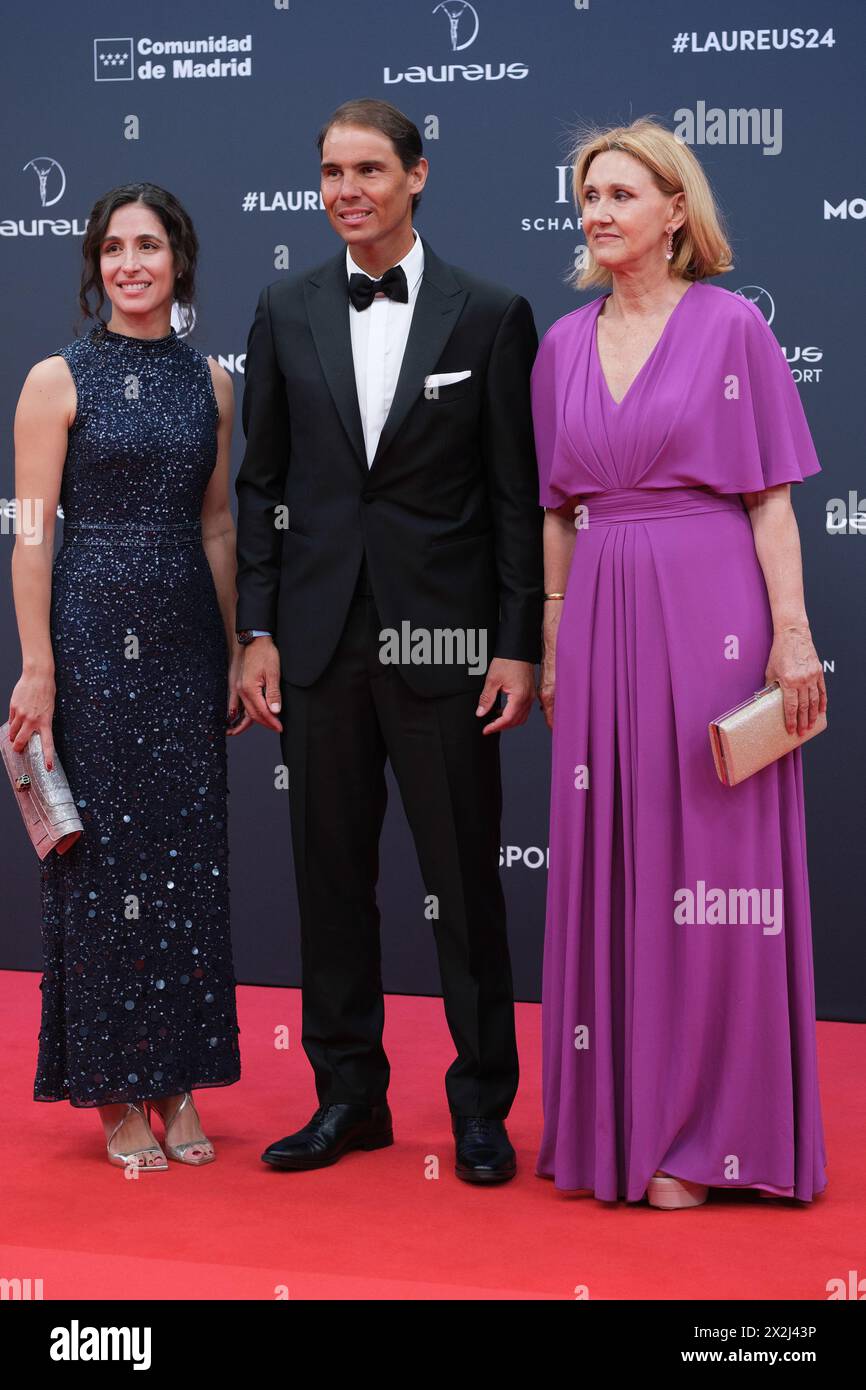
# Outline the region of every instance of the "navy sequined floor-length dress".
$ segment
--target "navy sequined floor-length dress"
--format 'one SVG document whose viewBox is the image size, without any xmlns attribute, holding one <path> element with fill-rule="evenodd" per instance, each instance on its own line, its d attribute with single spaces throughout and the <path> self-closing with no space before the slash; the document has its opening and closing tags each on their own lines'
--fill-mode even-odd
<svg viewBox="0 0 866 1390">
<path fill-rule="evenodd" d="M 231 1084 L 240 1076 L 228 888 L 226 723 L 228 656 L 225 631 L 201 533 L 202 500 L 216 461 L 218 410 L 207 359 L 171 332 L 162 339 L 139 339 L 97 327 L 60 350 L 74 378 L 78 400 L 62 477 L 63 543 L 54 561 L 50 623 L 57 686 L 53 736 L 84 826 L 83 836 L 62 857 L 52 852 L 41 865 L 44 970 L 35 1099 L 89 1107 Z"/>
</svg>

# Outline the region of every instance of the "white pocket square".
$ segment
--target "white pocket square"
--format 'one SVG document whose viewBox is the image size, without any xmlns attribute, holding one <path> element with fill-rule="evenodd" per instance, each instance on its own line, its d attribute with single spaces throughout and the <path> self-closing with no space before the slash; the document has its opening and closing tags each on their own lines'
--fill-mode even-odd
<svg viewBox="0 0 866 1390">
<path fill-rule="evenodd" d="M 465 370 L 463 371 L 446 373 L 434 374 L 426 376 L 424 382 L 425 388 L 437 387 L 449 385 L 463 380 L 471 376 L 471 370 Z"/>
</svg>

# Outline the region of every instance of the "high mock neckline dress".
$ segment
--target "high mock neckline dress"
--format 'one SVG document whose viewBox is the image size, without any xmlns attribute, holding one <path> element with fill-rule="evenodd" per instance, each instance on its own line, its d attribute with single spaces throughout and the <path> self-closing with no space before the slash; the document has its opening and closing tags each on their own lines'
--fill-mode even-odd
<svg viewBox="0 0 866 1390">
<path fill-rule="evenodd" d="M 757 307 L 721 287 L 695 282 L 677 303 L 656 345 L 621 402 L 615 403 L 600 368 L 595 328 L 605 295 L 556 321 L 541 343 L 531 380 L 542 506 L 558 507 L 576 497 L 583 503 L 557 639 L 548 892 L 543 975 L 543 1136 L 536 1170 L 562 1188 L 592 1190 L 599 1199 L 638 1201 L 655 1171 L 716 1187 L 756 1187 L 809 1201 L 826 1186 L 826 1156 L 819 1096 L 801 750 L 796 750 L 732 789 L 718 782 L 709 746 L 707 723 L 762 687 L 773 634 L 768 598 L 742 493 L 805 479 L 820 469 L 795 384 L 780 347 Z"/>
<path fill-rule="evenodd" d="M 34 1098 L 43 1102 L 67 1099 L 77 1108 L 129 1102 L 234 1082 L 241 1076 L 229 916 L 226 727 L 228 660 L 226 638 L 211 570 L 202 544 L 201 505 L 216 462 L 218 409 L 207 359 L 175 333 L 144 339 L 98 327 L 60 349 L 75 382 L 77 403 L 62 476 L 63 541 L 53 565 L 50 628 L 56 670 L 55 743 L 83 824 L 83 835 L 62 857 L 52 852 L 41 865 L 43 957 L 42 1010 Z"/>
</svg>

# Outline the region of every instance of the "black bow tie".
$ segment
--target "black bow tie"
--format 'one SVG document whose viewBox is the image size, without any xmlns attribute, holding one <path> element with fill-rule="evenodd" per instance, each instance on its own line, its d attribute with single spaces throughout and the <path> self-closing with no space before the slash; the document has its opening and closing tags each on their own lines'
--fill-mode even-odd
<svg viewBox="0 0 866 1390">
<path fill-rule="evenodd" d="M 350 299 L 355 308 L 360 311 L 368 308 L 372 302 L 375 295 L 381 292 L 387 297 L 397 302 L 408 303 L 408 286 L 405 272 L 400 265 L 390 268 L 379 280 L 374 280 L 365 274 L 357 273 L 350 275 L 348 283 L 348 291 Z"/>
</svg>

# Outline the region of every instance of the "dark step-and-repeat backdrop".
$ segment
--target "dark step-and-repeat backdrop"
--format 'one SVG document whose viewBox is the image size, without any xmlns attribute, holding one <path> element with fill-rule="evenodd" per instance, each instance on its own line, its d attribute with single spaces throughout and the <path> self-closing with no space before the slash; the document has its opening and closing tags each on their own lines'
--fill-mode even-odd
<svg viewBox="0 0 866 1390">
<path fill-rule="evenodd" d="M 383 96 L 405 110 L 421 129 L 432 168 L 417 226 L 443 258 L 512 287 L 530 299 L 540 332 L 586 299 L 565 285 L 584 240 L 570 196 L 569 139 L 577 122 L 609 124 L 653 113 L 692 146 L 707 171 L 729 225 L 736 268 L 719 282 L 757 302 L 782 344 L 810 423 L 824 471 L 792 491 L 802 539 L 809 618 L 827 678 L 829 731 L 804 750 L 819 1017 L 863 1019 L 864 674 L 863 631 L 865 526 L 863 246 L 866 223 L 862 82 L 866 14 L 859 0 L 474 0 L 185 0 L 141 6 L 127 1 L 5 5 L 0 59 L 4 113 L 0 162 L 0 255 L 3 271 L 0 640 L 0 713 L 4 719 L 21 665 L 10 583 L 14 482 L 12 422 L 19 389 L 31 365 L 74 337 L 81 242 L 91 204 L 110 186 L 140 178 L 165 185 L 188 207 L 202 242 L 198 297 L 191 341 L 232 373 L 240 405 L 247 334 L 262 285 L 320 262 L 339 247 L 319 202 L 316 131 L 333 108 L 352 96 Z M 257 728 L 230 742 L 231 891 L 237 974 L 242 982 L 295 984 L 300 977 L 286 791 L 275 787 L 278 737 Z M 502 859 L 518 998 L 539 999 L 546 877 L 549 735 L 537 708 L 528 725 L 503 737 L 505 800 Z M 381 849 L 384 987 L 396 992 L 440 993 L 434 944 L 414 852 L 394 785 Z M 0 789 L 0 966 L 40 969 L 38 869 L 8 790 Z M 244 439 L 238 418 L 233 466 L 240 462 Z"/>
</svg>

